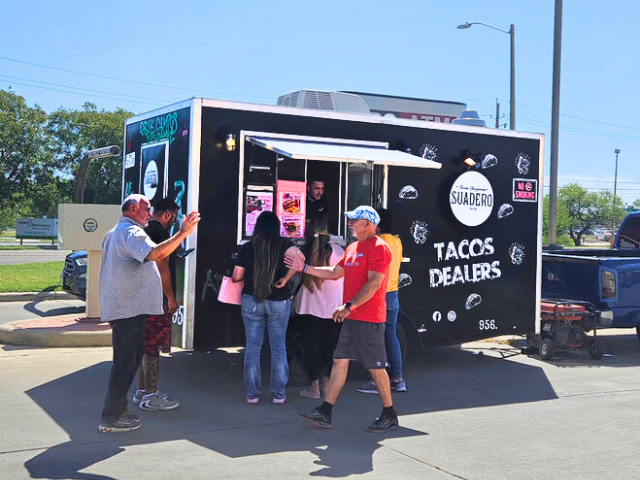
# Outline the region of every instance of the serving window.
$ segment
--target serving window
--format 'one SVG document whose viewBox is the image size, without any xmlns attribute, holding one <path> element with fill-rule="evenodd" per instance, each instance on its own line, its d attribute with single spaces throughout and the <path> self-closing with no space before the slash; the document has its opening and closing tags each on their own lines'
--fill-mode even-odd
<svg viewBox="0 0 640 480">
<path fill-rule="evenodd" d="M 310 216 L 316 216 L 326 208 L 326 214 L 322 214 L 331 234 L 346 238 L 348 234 L 343 212 L 364 204 L 378 208 L 386 206 L 386 179 L 389 166 L 404 166 L 428 168 L 440 168 L 441 165 L 400 151 L 388 150 L 387 143 L 248 132 L 240 132 L 240 174 L 239 182 L 238 243 L 248 239 L 252 234 L 257 216 L 264 210 L 276 211 L 283 225 L 282 235 L 295 239 L 303 239 L 306 222 Z M 324 201 L 314 204 L 307 196 L 307 187 L 315 181 L 322 181 L 324 185 Z"/>
</svg>

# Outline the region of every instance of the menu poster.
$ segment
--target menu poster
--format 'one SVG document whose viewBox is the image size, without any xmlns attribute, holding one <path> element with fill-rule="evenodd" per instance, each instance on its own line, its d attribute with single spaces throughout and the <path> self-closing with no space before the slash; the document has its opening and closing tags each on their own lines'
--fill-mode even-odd
<svg viewBox="0 0 640 480">
<path fill-rule="evenodd" d="M 279 180 L 277 182 L 277 214 L 281 222 L 281 236 L 289 238 L 300 238 L 304 237 L 306 210 L 306 182 L 302 182 Z"/>
<path fill-rule="evenodd" d="M 264 211 L 273 211 L 273 191 L 268 191 L 252 190 L 248 187 L 245 200 L 245 236 L 252 236 L 258 216 Z"/>
</svg>

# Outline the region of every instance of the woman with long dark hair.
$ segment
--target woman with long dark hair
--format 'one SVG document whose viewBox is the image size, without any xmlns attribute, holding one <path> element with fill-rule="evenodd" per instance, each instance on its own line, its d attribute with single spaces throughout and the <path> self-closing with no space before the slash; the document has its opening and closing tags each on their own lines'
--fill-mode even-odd
<svg viewBox="0 0 640 480">
<path fill-rule="evenodd" d="M 303 287 L 298 294 L 295 304 L 295 309 L 302 323 L 303 340 L 306 366 L 310 381 L 310 385 L 298 393 L 302 396 L 316 399 L 321 397 L 321 382 L 326 383 L 330 374 L 333 354 L 337 341 L 341 324 L 333 321 L 332 315 L 336 308 L 342 304 L 343 284 L 343 279 L 333 280 L 325 280 L 308 275 L 304 277 Z M 320 220 L 311 220 L 307 227 L 305 234 L 305 244 L 302 250 L 310 266 L 334 266 L 345 252 L 339 245 L 332 243 L 326 225 Z"/>
<path fill-rule="evenodd" d="M 285 389 L 289 375 L 289 369 L 286 352 L 286 335 L 290 312 L 290 299 L 293 293 L 293 288 L 289 281 L 295 272 L 285 267 L 283 261 L 285 253 L 294 254 L 300 252 L 290 241 L 280 236 L 281 222 L 273 212 L 265 211 L 258 217 L 251 240 L 242 246 L 233 275 L 233 282 L 244 280 L 242 300 L 242 313 L 246 336 L 246 344 L 244 356 L 244 378 L 247 402 L 251 404 L 258 403 L 261 393 L 261 373 L 260 356 L 266 327 L 268 333 L 271 350 L 271 374 L 270 389 L 274 404 L 283 404 L 286 399 Z"/>
</svg>

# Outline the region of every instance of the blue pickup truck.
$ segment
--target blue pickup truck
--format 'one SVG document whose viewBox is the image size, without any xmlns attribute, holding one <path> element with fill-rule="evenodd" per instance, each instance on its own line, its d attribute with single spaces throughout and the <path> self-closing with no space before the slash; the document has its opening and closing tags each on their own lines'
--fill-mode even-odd
<svg viewBox="0 0 640 480">
<path fill-rule="evenodd" d="M 640 211 L 628 214 L 619 228 L 612 249 L 569 249 L 544 251 L 542 257 L 542 297 L 549 299 L 563 299 L 588 301 L 594 304 L 600 312 L 601 324 L 618 328 L 635 327 L 640 340 Z"/>
</svg>

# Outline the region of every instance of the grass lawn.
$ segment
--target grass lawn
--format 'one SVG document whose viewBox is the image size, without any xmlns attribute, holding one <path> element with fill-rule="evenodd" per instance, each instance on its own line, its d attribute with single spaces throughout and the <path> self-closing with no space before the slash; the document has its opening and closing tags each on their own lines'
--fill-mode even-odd
<svg viewBox="0 0 640 480">
<path fill-rule="evenodd" d="M 64 266 L 64 261 L 55 261 L 57 262 L 37 263 L 32 263 L 13 265 L 0 265 L 0 292 L 33 292 L 61 290 L 60 275 Z"/>
</svg>

